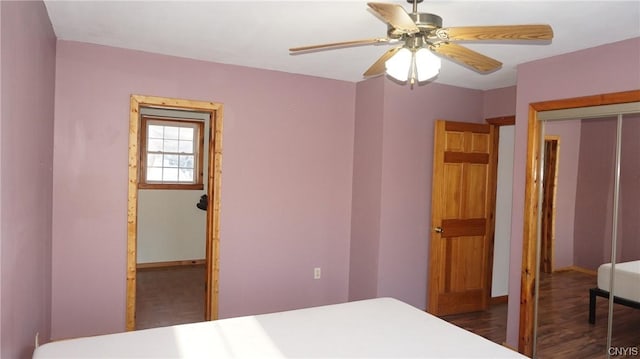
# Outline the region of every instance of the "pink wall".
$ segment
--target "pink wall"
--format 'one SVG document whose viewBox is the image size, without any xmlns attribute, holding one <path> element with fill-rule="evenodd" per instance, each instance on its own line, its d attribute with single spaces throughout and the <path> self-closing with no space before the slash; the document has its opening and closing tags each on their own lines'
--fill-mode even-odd
<svg viewBox="0 0 640 359">
<path fill-rule="evenodd" d="M 1 77 L 0 198 L 0 245 L 1 249 L 0 266 L 0 315 L 1 321 L 0 358 L 31 358 L 35 336 L 39 331 L 41 341 L 47 341 L 50 335 L 51 295 L 52 175 L 54 80 L 56 41 L 44 4 L 40 2 L 13 2 L 1 1 L 0 5 L 1 61 Z"/>
<path fill-rule="evenodd" d="M 59 338 L 124 331 L 127 177 L 128 116 L 130 93 L 222 102 L 224 110 L 220 291 L 220 317 L 226 317 L 283 310 L 344 301 L 348 300 L 348 289 L 355 103 L 355 84 L 344 82 L 198 61 L 67 41 L 58 41 L 54 152 L 52 337 Z M 322 280 L 313 280 L 313 267 L 322 267 Z"/>
<path fill-rule="evenodd" d="M 574 224 L 576 197 L 576 184 L 578 177 L 578 162 L 581 141 L 580 136 L 581 120 L 568 120 L 566 121 L 551 121 L 545 122 L 545 135 L 554 135 L 560 137 L 556 195 L 556 221 L 555 226 L 554 269 L 565 268 L 574 265 Z"/>
<path fill-rule="evenodd" d="M 640 140 L 640 115 L 635 114 L 623 116 L 621 159 L 620 188 L 620 206 L 619 229 L 622 233 L 618 243 L 618 261 L 621 262 L 635 260 L 640 260 L 640 205 L 640 187 L 638 184 L 640 181 Z"/>
<path fill-rule="evenodd" d="M 383 138 L 384 92 L 384 77 L 379 77 L 374 79 L 357 83 L 354 153 L 353 178 L 353 187 L 350 259 L 349 300 L 356 300 L 376 297 L 378 288 L 378 260 L 380 237 L 381 194 Z"/>
<path fill-rule="evenodd" d="M 611 262 L 611 243 L 613 224 L 613 208 L 616 135 L 617 116 L 608 118 L 583 120 L 581 136 L 580 162 L 578 175 L 577 196 L 575 214 L 576 218 L 575 229 L 575 265 L 595 271 L 600 264 Z M 640 177 L 640 142 L 636 139 L 640 137 L 640 118 L 636 115 L 625 116 L 623 124 L 621 148 L 620 186 L 618 227 L 617 258 L 620 262 L 640 259 L 640 206 L 640 187 L 637 182 Z"/>
<path fill-rule="evenodd" d="M 2 58 L 3 58 L 1 49 L 2 47 L 2 33 L 7 33 L 6 29 L 3 32 L 2 21 L 2 5 L 0 2 L 0 349 L 3 342 L 2 337 L 2 281 L 2 244 L 3 236 L 2 213 L 2 197 L 2 181 L 1 160 L 3 151 L 2 150 L 2 129 L 3 109 L 2 103 L 4 102 L 3 91 L 4 85 L 2 73 L 5 70 L 2 66 Z M 0 356 L 1 354 L 1 348 L 0 350 Z"/>
<path fill-rule="evenodd" d="M 378 296 L 391 296 L 405 301 L 419 308 L 426 308 L 428 246 L 430 235 L 430 206 L 434 119 L 444 119 L 474 122 L 482 122 L 482 92 L 438 84 L 411 87 L 398 85 L 383 78 L 377 78 L 358 84 L 354 170 L 353 227 L 352 231 L 350 299 Z"/>
<path fill-rule="evenodd" d="M 388 80 L 385 83 L 385 103 L 383 125 L 382 188 L 378 291 L 378 296 L 392 296 L 420 308 L 426 308 L 426 302 L 428 247 L 431 232 L 430 228 L 431 188 L 434 120 L 441 119 L 471 122 L 483 122 L 483 95 L 482 91 L 437 84 L 416 87 L 400 86 Z"/>
<path fill-rule="evenodd" d="M 2 150 L 2 122 L 4 115 L 2 103 L 5 102 L 3 95 L 4 82 L 2 74 L 4 70 L 2 66 L 2 52 L 1 50 L 3 41 L 2 40 L 2 33 L 7 33 L 7 30 L 3 30 L 2 23 L 2 5 L 0 2 L 0 347 L 1 349 L 3 341 L 2 336 L 2 282 L 2 244 L 4 228 L 2 222 L 2 199 L 3 197 L 2 182 L 1 160 L 3 151 Z M 2 355 L 0 348 L 0 356 Z"/>
<path fill-rule="evenodd" d="M 514 184 L 512 222 L 512 238 L 510 268 L 509 299 L 507 341 L 508 345 L 517 346 L 518 323 L 519 318 L 520 273 L 522 254 L 523 217 L 528 110 L 529 103 L 550 100 L 568 98 L 637 89 L 640 87 L 640 38 L 627 40 L 550 58 L 544 59 L 518 66 L 518 82 L 516 117 Z"/>
<path fill-rule="evenodd" d="M 610 118 L 583 120 L 580 133 L 582 144 L 580 150 L 578 176 L 576 190 L 575 215 L 575 252 L 574 257 L 575 265 L 595 271 L 599 265 L 606 262 L 610 262 L 611 254 L 611 239 L 613 207 L 614 179 L 616 140 L 616 118 Z"/>
<path fill-rule="evenodd" d="M 515 106 L 515 87 L 486 92 L 436 84 L 414 87 L 400 86 L 382 77 L 358 83 L 357 92 L 352 227 L 350 294 L 351 300 L 379 296 L 393 296 L 420 308 L 426 307 L 428 248 L 430 233 L 431 180 L 432 168 L 434 119 L 443 119 L 473 122 L 483 122 L 485 115 L 496 116 L 513 114 Z"/>
<path fill-rule="evenodd" d="M 483 114 L 485 119 L 504 116 L 511 116 L 515 115 L 516 107 L 516 86 L 501 88 L 484 91 L 483 102 Z"/>
</svg>

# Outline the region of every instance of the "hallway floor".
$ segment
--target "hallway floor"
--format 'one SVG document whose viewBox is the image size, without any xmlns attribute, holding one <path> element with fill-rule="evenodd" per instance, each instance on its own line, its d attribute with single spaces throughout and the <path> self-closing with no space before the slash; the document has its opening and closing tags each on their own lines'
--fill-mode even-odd
<svg viewBox="0 0 640 359">
<path fill-rule="evenodd" d="M 136 329 L 142 329 L 201 321 L 204 320 L 205 265 L 195 265 L 193 266 L 185 266 L 149 269 L 142 269 L 137 271 L 136 304 Z"/>
</svg>

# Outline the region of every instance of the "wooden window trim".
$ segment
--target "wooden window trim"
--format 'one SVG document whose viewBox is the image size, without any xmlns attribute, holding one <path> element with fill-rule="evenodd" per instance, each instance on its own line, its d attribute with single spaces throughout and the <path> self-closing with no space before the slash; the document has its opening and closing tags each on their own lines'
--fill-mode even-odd
<svg viewBox="0 0 640 359">
<path fill-rule="evenodd" d="M 143 189 L 157 189 L 180 190 L 204 190 L 203 175 L 204 139 L 204 121 L 184 119 L 142 115 L 141 119 L 140 138 L 140 168 L 138 188 Z M 146 183 L 147 157 L 147 129 L 149 121 L 172 122 L 188 123 L 197 127 L 197 139 L 194 143 L 197 147 L 194 152 L 196 159 L 196 167 L 194 170 L 195 183 Z"/>
<path fill-rule="evenodd" d="M 146 183 L 139 183 L 138 186 L 139 189 L 156 189 L 179 190 L 203 190 L 205 185 L 201 184 L 189 184 L 167 183 L 150 184 Z"/>
</svg>

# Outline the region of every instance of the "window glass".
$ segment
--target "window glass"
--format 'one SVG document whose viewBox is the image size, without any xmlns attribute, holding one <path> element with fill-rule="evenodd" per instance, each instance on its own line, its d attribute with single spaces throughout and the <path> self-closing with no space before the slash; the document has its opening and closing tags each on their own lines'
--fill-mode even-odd
<svg viewBox="0 0 640 359">
<path fill-rule="evenodd" d="M 200 147 L 202 143 L 202 133 L 203 123 L 198 121 L 182 120 L 170 120 L 144 117 L 142 122 L 145 146 L 143 162 L 145 166 L 140 183 L 144 189 L 154 185 L 202 185 L 202 176 L 197 174 L 199 170 L 198 166 L 202 163 L 202 151 Z"/>
</svg>

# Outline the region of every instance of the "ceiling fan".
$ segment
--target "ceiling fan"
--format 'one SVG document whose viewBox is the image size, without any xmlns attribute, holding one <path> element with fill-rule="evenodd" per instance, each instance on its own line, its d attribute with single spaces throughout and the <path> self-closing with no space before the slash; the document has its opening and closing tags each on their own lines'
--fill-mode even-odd
<svg viewBox="0 0 640 359">
<path fill-rule="evenodd" d="M 442 18 L 434 14 L 417 12 L 417 4 L 424 0 L 406 0 L 413 5 L 413 12 L 407 13 L 401 5 L 372 2 L 366 4 L 388 24 L 387 37 L 348 41 L 290 48 L 290 53 L 300 53 L 355 46 L 388 43 L 401 43 L 401 45 L 388 50 L 362 75 L 366 77 L 373 77 L 386 73 L 402 82 L 409 80 L 412 86 L 415 82 L 426 81 L 436 76 L 440 68 L 440 57 L 446 58 L 480 73 L 489 73 L 497 70 L 502 66 L 501 62 L 456 43 L 457 41 L 469 42 L 486 41 L 490 42 L 503 41 L 533 41 L 552 40 L 553 32 L 550 26 L 541 24 L 527 25 L 449 27 L 442 27 Z"/>
</svg>

